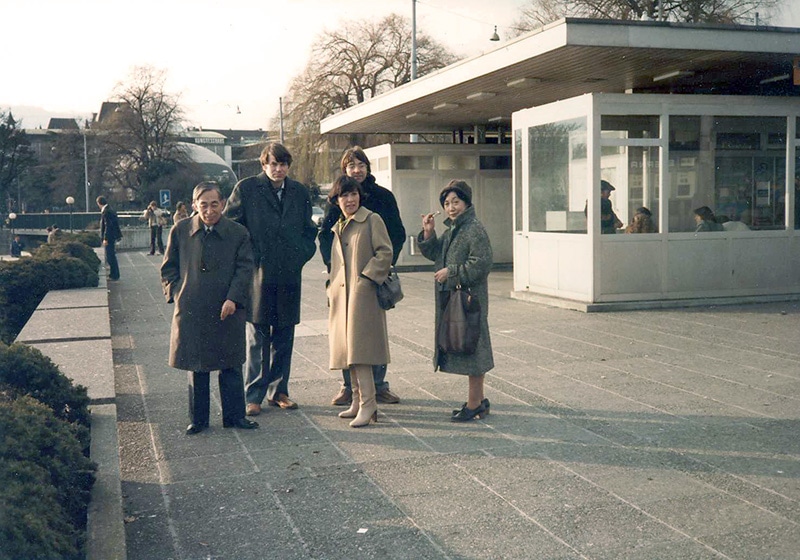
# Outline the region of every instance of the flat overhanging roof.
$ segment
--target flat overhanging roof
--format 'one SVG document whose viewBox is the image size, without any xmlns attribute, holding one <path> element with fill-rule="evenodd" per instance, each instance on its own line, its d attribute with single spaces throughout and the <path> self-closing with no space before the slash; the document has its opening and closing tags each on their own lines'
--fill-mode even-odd
<svg viewBox="0 0 800 560">
<path fill-rule="evenodd" d="M 800 86 L 792 86 L 793 60 L 800 57 L 800 29 L 790 28 L 680 24 L 663 22 L 592 20 L 567 18 L 501 45 L 485 54 L 461 61 L 324 119 L 320 127 L 322 133 L 417 133 L 468 130 L 476 126 L 509 125 L 512 112 L 588 93 L 673 93 L 771 95 L 800 95 Z"/>
</svg>

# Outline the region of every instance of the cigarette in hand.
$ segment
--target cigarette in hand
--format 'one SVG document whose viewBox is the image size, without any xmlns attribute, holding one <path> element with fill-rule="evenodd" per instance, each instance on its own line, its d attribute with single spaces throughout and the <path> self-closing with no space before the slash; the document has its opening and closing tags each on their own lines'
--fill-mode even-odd
<svg viewBox="0 0 800 560">
<path fill-rule="evenodd" d="M 433 212 L 431 212 L 431 216 L 436 216 L 442 213 L 440 212 L 442 211 L 437 210 Z"/>
</svg>

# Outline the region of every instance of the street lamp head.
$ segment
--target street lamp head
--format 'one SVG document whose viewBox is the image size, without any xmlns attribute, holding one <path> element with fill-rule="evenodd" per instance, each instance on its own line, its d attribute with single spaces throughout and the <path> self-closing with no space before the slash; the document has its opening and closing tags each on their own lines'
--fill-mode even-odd
<svg viewBox="0 0 800 560">
<path fill-rule="evenodd" d="M 490 38 L 489 40 L 492 41 L 500 41 L 500 38 L 497 32 L 497 26 L 494 26 L 494 32 Z"/>
<path fill-rule="evenodd" d="M 68 205 L 72 205 L 76 202 L 75 201 L 74 197 L 70 196 L 66 198 L 66 202 Z"/>
<path fill-rule="evenodd" d="M 11 220 L 15 220 L 17 218 L 17 214 L 13 212 L 11 212 L 8 216 L 9 219 Z"/>
</svg>

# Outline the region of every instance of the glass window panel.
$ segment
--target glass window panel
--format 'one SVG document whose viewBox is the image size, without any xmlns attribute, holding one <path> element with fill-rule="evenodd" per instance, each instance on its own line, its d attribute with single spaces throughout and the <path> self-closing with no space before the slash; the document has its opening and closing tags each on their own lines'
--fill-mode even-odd
<svg viewBox="0 0 800 560">
<path fill-rule="evenodd" d="M 482 155 L 480 158 L 480 170 L 511 170 L 511 157 L 508 155 Z"/>
<path fill-rule="evenodd" d="M 515 219 L 515 231 L 522 231 L 523 227 L 523 202 L 522 197 L 523 191 L 522 168 L 522 130 L 514 130 L 514 197 Z"/>
<path fill-rule="evenodd" d="M 601 138 L 659 138 L 659 117 L 656 115 L 603 115 L 601 118 Z"/>
<path fill-rule="evenodd" d="M 796 121 L 796 133 L 795 164 L 794 193 L 795 198 L 794 201 L 794 229 L 800 229 L 800 117 Z"/>
<path fill-rule="evenodd" d="M 694 231 L 701 226 L 694 214 L 695 209 L 706 206 L 713 211 L 717 223 L 733 222 L 723 229 L 783 229 L 785 221 L 785 152 L 780 149 L 781 143 L 785 147 L 786 119 L 778 117 L 717 117 L 711 116 L 683 117 L 678 116 L 670 118 L 670 186 L 669 231 Z"/>
<path fill-rule="evenodd" d="M 625 233 L 656 233 L 660 231 L 658 219 L 659 211 L 659 155 L 660 151 L 658 147 L 633 147 L 624 147 L 618 159 L 621 164 L 614 174 L 616 182 L 606 177 L 608 170 L 604 164 L 602 175 L 616 187 L 611 196 L 612 206 L 617 216 L 626 226 Z M 621 165 L 627 163 L 627 170 Z M 606 157 L 600 160 L 606 163 Z"/>
<path fill-rule="evenodd" d="M 587 193 L 587 125 L 585 117 L 536 126 L 528 128 L 529 142 L 529 231 L 536 232 L 549 231 L 553 232 L 586 233 L 586 220 L 584 212 Z"/>
<path fill-rule="evenodd" d="M 396 155 L 396 170 L 433 170 L 433 156 L 407 156 Z"/>
<path fill-rule="evenodd" d="M 477 165 L 475 156 L 465 155 L 440 155 L 438 158 L 438 169 L 443 170 L 471 170 L 476 169 Z"/>
</svg>

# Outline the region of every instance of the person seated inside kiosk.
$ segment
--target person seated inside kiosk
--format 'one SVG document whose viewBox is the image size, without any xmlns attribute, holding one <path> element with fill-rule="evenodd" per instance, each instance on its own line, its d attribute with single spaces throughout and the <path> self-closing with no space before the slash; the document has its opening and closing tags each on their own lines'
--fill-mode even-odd
<svg viewBox="0 0 800 560">
<path fill-rule="evenodd" d="M 697 225 L 695 232 L 723 231 L 724 229 L 722 224 L 718 223 L 712 210 L 707 206 L 703 206 L 693 210 L 695 221 Z"/>
<path fill-rule="evenodd" d="M 651 211 L 645 207 L 638 207 L 631 222 L 632 223 L 625 228 L 625 233 L 654 233 L 658 231 L 653 220 Z"/>
<path fill-rule="evenodd" d="M 609 198 L 612 191 L 616 188 L 605 180 L 601 180 L 601 234 L 615 234 L 618 228 L 622 228 L 624 224 L 616 215 L 613 210 L 612 204 Z M 584 215 L 588 217 L 588 200 L 584 210 Z"/>
</svg>

